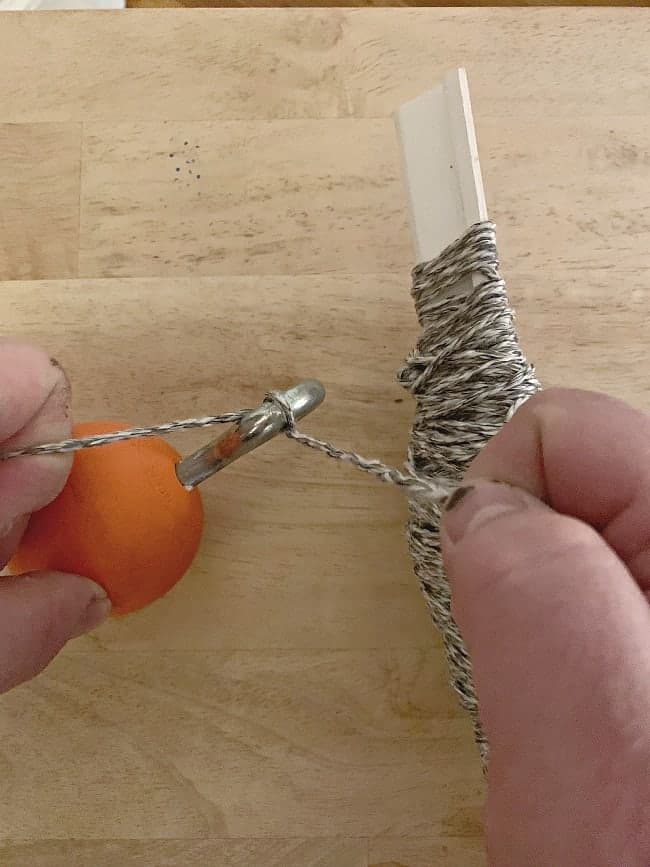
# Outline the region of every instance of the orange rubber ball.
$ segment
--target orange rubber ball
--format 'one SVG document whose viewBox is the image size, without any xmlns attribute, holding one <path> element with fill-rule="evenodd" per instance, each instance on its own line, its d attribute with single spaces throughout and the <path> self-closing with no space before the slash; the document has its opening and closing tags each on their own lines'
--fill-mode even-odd
<svg viewBox="0 0 650 867">
<path fill-rule="evenodd" d="M 61 494 L 48 506 L 32 515 L 26 532 L 8 568 L 15 574 L 36 570 L 53 570 L 79 574 L 92 579 L 105 589 L 113 605 L 113 614 L 120 615 L 138 610 L 162 596 L 173 587 L 189 568 L 199 545 L 203 522 L 202 502 L 198 490 L 186 491 L 176 477 L 175 466 L 181 455 L 160 437 L 130 440 L 76 452 L 70 476 Z M 125 429 L 126 425 L 109 422 L 92 422 L 75 426 L 74 437 L 94 435 Z"/>
</svg>

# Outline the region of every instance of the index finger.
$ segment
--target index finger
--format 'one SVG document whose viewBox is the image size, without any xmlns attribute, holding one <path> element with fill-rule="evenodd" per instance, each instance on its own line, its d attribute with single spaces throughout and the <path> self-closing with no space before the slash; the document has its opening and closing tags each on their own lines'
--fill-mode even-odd
<svg viewBox="0 0 650 867">
<path fill-rule="evenodd" d="M 557 511 L 576 517 L 597 529 L 628 567 L 644 590 L 650 590 L 650 417 L 617 399 L 596 393 L 565 389 L 550 389 L 530 399 L 486 446 L 469 468 L 466 478 L 484 478 L 511 483 L 542 499 Z"/>
</svg>

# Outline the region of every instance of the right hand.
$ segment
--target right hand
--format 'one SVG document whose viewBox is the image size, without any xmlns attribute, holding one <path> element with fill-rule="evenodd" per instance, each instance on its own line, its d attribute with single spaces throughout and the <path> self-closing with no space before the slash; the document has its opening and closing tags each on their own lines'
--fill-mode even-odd
<svg viewBox="0 0 650 867">
<path fill-rule="evenodd" d="M 443 518 L 443 553 L 452 589 L 453 611 L 470 652 L 482 723 L 490 744 L 488 779 L 487 834 L 490 863 L 503 867 L 646 867 L 650 862 L 650 442 L 650 419 L 622 402 L 592 393 L 553 389 L 530 399 L 473 462 L 464 481 L 466 489 Z"/>
</svg>

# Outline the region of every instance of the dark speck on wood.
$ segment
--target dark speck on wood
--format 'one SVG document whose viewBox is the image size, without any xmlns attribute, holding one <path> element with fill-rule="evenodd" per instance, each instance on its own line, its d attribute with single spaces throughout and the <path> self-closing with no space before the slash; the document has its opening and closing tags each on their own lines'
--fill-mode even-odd
<svg viewBox="0 0 650 867">
<path fill-rule="evenodd" d="M 199 174 L 196 175 L 197 179 L 200 179 L 201 175 Z"/>
<path fill-rule="evenodd" d="M 170 158 L 173 158 L 174 156 L 173 152 L 172 154 L 171 152 L 169 155 Z"/>
<path fill-rule="evenodd" d="M 184 144 L 186 146 L 188 145 L 188 141 L 185 141 Z"/>
<path fill-rule="evenodd" d="M 180 172 L 180 167 L 176 167 L 176 172 Z"/>
</svg>

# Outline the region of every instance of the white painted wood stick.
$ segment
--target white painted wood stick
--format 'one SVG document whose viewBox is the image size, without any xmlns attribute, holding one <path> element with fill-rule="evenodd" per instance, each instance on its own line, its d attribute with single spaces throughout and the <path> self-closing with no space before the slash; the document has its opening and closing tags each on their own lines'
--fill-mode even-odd
<svg viewBox="0 0 650 867">
<path fill-rule="evenodd" d="M 461 68 L 448 72 L 436 87 L 400 107 L 394 116 L 401 149 L 404 180 L 408 196 L 410 219 L 416 263 L 433 259 L 448 245 L 462 235 L 471 224 L 488 219 L 475 134 L 466 71 Z"/>
<path fill-rule="evenodd" d="M 110 10 L 126 8 L 126 0 L 0 0 L 0 12 L 9 11 L 40 10 L 50 11 L 57 10 Z"/>
</svg>

